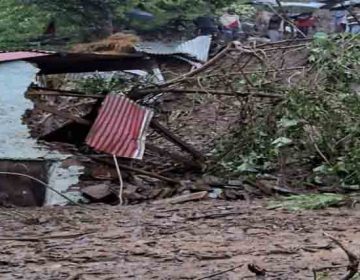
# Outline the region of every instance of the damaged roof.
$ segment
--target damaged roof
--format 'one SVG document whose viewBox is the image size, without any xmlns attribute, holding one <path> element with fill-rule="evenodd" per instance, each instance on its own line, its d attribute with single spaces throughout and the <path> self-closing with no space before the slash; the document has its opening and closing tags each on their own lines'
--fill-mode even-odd
<svg viewBox="0 0 360 280">
<path fill-rule="evenodd" d="M 41 51 L 33 50 L 29 50 L 25 51 L 4 51 L 0 52 L 0 62 L 6 62 L 13 61 L 24 60 L 32 58 L 39 57 L 48 56 L 54 54 L 54 52 Z"/>
<path fill-rule="evenodd" d="M 199 36 L 192 40 L 180 43 L 174 43 L 152 42 L 146 42 L 138 43 L 135 47 L 136 51 L 148 54 L 155 55 L 174 55 L 179 54 L 188 56 L 194 58 L 199 61 L 206 62 L 208 59 L 211 41 L 211 36 Z"/>
<path fill-rule="evenodd" d="M 159 42 L 147 42 L 136 44 L 135 49 L 138 53 L 105 54 L 99 53 L 60 52 L 55 52 L 39 50 L 21 50 L 0 52 L 0 63 L 15 61 L 25 61 L 36 64 L 40 70 L 40 74 L 52 74 L 75 73 L 101 71 L 132 70 L 151 69 L 153 65 L 150 59 L 145 55 L 182 55 L 205 63 L 208 59 L 211 41 L 211 36 L 200 36 L 192 40 L 180 43 L 167 44 Z"/>
<path fill-rule="evenodd" d="M 0 63 L 15 61 L 25 61 L 36 64 L 40 70 L 40 74 L 51 74 L 74 73 L 101 71 L 130 70 L 148 68 L 151 62 L 141 54 L 130 54 L 112 55 L 108 54 L 86 53 L 49 52 L 47 51 L 33 50 L 27 51 L 22 50 L 18 51 L 0 52 Z"/>
</svg>

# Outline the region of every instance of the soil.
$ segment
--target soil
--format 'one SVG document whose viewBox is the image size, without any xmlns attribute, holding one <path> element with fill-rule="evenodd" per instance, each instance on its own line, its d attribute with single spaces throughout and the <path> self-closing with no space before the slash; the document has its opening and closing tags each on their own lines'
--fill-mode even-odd
<svg viewBox="0 0 360 280">
<path fill-rule="evenodd" d="M 348 261 L 343 251 L 322 233 L 327 232 L 343 242 L 353 253 L 360 254 L 360 223 L 359 209 L 337 208 L 324 210 L 293 212 L 267 209 L 265 200 L 250 201 L 252 196 L 240 194 L 246 200 L 238 201 L 210 200 L 174 205 L 163 203 L 147 203 L 131 206 L 111 206 L 103 205 L 31 208 L 23 209 L 7 208 L 1 209 L 0 244 L 0 279 L 53 280 L 167 279 L 225 279 L 314 279 L 313 269 L 327 268 L 329 275 L 326 279 L 339 279 L 345 274 Z M 216 145 L 216 141 L 226 136 L 231 128 L 239 119 L 241 102 L 230 98 L 197 94 L 180 96 L 173 95 L 163 99 L 161 121 L 177 135 L 205 154 L 209 153 Z M 174 188 L 167 188 L 156 181 L 144 185 L 145 178 L 138 176 L 133 178 L 131 186 L 126 180 L 125 192 L 138 195 L 140 186 L 150 200 L 161 196 L 146 193 L 169 190 L 171 194 L 162 196 L 166 197 L 174 195 Z M 43 135 L 63 125 L 65 121 L 35 110 L 29 118 L 34 120 L 34 130 L 39 135 Z M 144 164 L 148 171 L 154 171 L 173 178 L 164 171 L 174 167 L 172 162 L 154 156 L 147 151 Z M 73 100 L 57 98 L 52 105 L 58 102 L 66 109 L 79 117 L 88 112 L 91 104 L 79 104 Z M 117 177 L 116 172 L 98 164 L 87 176 L 108 181 Z M 148 137 L 148 141 L 172 152 L 174 147 L 155 134 Z M 288 64 L 298 67 L 298 63 L 285 61 L 286 55 L 282 53 L 283 60 L 275 58 L 273 68 L 286 68 Z M 258 277 L 247 268 L 251 263 L 265 270 L 265 278 Z M 299 57 L 292 53 L 291 60 L 304 61 L 304 53 Z M 125 194 L 126 200 L 131 203 L 131 199 Z M 38 123 L 43 124 L 37 131 Z M 134 201 L 140 200 L 135 196 Z"/>
<path fill-rule="evenodd" d="M 312 269 L 326 267 L 343 267 L 329 270 L 330 279 L 338 279 L 345 274 L 348 261 L 344 252 L 323 235 L 324 231 L 336 237 L 355 253 L 360 254 L 360 217 L 356 209 L 340 208 L 312 211 L 291 212 L 284 210 L 267 210 L 264 201 L 245 202 L 241 201 L 205 200 L 177 205 L 163 204 L 144 204 L 133 206 L 117 206 L 93 205 L 89 207 L 74 206 L 30 209 L 4 209 L 0 229 L 0 279 L 62 279 L 66 280 L 87 279 L 259 279 L 248 269 L 248 264 L 255 264 L 266 270 L 266 279 L 314 279 Z M 242 266 L 234 270 L 209 278 L 205 277 L 237 266 Z M 36 218 L 36 220 L 29 220 L 19 217 L 19 213 Z"/>
</svg>

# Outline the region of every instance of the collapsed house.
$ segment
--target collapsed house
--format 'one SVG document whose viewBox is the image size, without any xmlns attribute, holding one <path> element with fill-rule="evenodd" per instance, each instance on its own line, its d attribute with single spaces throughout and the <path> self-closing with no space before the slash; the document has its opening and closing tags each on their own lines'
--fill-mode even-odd
<svg viewBox="0 0 360 280">
<path fill-rule="evenodd" d="M 130 54 L 72 53 L 23 52 L 3 53 L 2 65 L 5 79 L 11 68 L 24 68 L 22 87 L 16 89 L 17 97 L 13 104 L 22 104 L 17 113 L 6 117 L 16 124 L 17 132 L 24 132 L 23 141 L 37 149 L 33 155 L 23 152 L 20 158 L 14 151 L 3 157 L 3 163 L 13 165 L 2 169 L 8 173 L 1 182 L 0 190 L 8 195 L 13 192 L 21 179 L 26 192 L 33 194 L 34 188 L 41 189 L 39 201 L 19 201 L 20 193 L 12 194 L 10 201 L 16 205 L 60 204 L 84 197 L 91 201 L 114 203 L 119 201 L 130 204 L 180 195 L 181 201 L 205 198 L 245 199 L 250 195 L 259 196 L 276 192 L 291 194 L 298 193 L 280 180 L 281 186 L 254 182 L 204 175 L 204 171 L 211 175 L 214 166 L 223 164 L 213 161 L 212 155 L 219 145 L 234 129 L 251 121 L 254 111 L 272 108 L 282 100 L 282 94 L 273 90 L 289 87 L 304 79 L 309 81 L 308 48 L 309 40 L 293 40 L 280 42 L 246 46 L 234 41 L 209 59 L 196 46 L 187 45 L 194 54 L 184 56 L 184 45 L 179 47 L 148 43 L 137 46 L 138 51 Z M 88 94 L 57 87 L 44 87 L 43 81 L 30 85 L 36 75 L 42 74 L 79 73 L 95 71 L 143 71 L 159 77 L 156 81 L 135 84 L 121 95 Z M 44 182 L 47 187 L 33 179 L 11 176 L 10 172 L 30 175 Z M 14 132 L 8 143 L 16 142 L 17 137 Z M 48 189 L 61 185 L 55 192 Z M 31 99 L 33 104 L 23 96 L 27 90 L 26 97 Z M 33 110 L 24 115 L 24 110 L 33 109 Z M 185 67 L 171 68 L 177 64 Z M 34 161 L 32 173 L 29 168 Z M 208 61 L 200 61 L 201 56 Z"/>
<path fill-rule="evenodd" d="M 157 76 L 158 83 L 164 81 L 158 66 L 159 58 L 155 60 L 148 55 L 152 51 L 140 44 L 136 53 L 83 53 L 79 52 L 65 53 L 32 50 L 30 51 L 0 52 L 0 87 L 2 108 L 0 116 L 1 134 L 0 162 L 1 168 L 0 192 L 2 203 L 21 206 L 36 206 L 62 204 L 78 200 L 80 196 L 79 187 L 80 178 L 85 172 L 85 166 L 71 150 L 59 148 L 59 144 L 51 145 L 51 142 L 86 142 L 95 149 L 117 156 L 141 159 L 144 152 L 144 142 L 145 132 L 152 115 L 151 110 L 143 109 L 125 97 L 113 96 L 106 99 L 99 114 L 99 118 L 95 121 L 104 96 L 83 95 L 48 87 L 43 77 L 62 74 L 119 71 L 142 71 Z M 201 45 L 204 53 L 208 53 L 210 45 L 210 38 L 200 38 L 183 45 L 167 49 L 166 53 L 154 53 L 165 58 L 175 55 L 185 63 L 192 62 L 191 55 L 196 61 L 208 59 L 204 54 L 192 53 L 192 47 Z M 60 95 L 66 98 L 90 99 L 89 104 L 95 108 L 83 112 L 84 116 L 77 116 L 64 112 L 56 106 L 56 101 L 50 99 Z M 54 115 L 63 120 L 59 125 L 47 127 L 43 120 L 35 120 L 35 126 L 41 126 L 34 129 L 34 118 L 39 111 Z M 108 125 L 101 120 L 110 118 L 113 125 L 110 130 L 116 129 L 120 131 L 120 135 L 115 135 L 110 146 L 108 137 L 113 131 L 105 132 L 102 127 Z M 137 141 L 129 142 L 121 137 L 121 131 L 134 133 L 139 130 L 139 135 L 132 135 Z M 42 103 L 35 99 L 45 97 Z M 144 121 L 138 121 L 140 114 Z M 204 49 L 204 42 L 208 44 Z"/>
<path fill-rule="evenodd" d="M 54 74 L 72 72 L 88 72 L 98 70 L 131 69 L 146 68 L 146 63 L 143 58 L 111 57 L 96 55 L 64 54 L 34 51 L 21 51 L 0 53 L 0 71 L 1 97 L 3 109 L 1 115 L 2 142 L 1 147 L 1 169 L 4 173 L 0 185 L 1 192 L 4 199 L 21 206 L 62 204 L 67 201 L 58 194 L 77 184 L 83 171 L 81 164 L 69 161 L 71 154 L 56 151 L 32 138 L 27 125 L 23 123 L 23 116 L 27 110 L 33 110 L 33 103 L 24 96 L 28 89 L 36 80 L 37 74 Z M 47 191 L 46 184 L 57 191 Z M 52 111 L 50 107 L 41 109 Z"/>
</svg>

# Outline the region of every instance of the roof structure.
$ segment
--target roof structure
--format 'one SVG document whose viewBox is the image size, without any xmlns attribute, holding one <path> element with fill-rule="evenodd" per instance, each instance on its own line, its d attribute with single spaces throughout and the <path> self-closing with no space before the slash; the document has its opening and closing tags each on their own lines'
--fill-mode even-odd
<svg viewBox="0 0 360 280">
<path fill-rule="evenodd" d="M 211 41 L 211 36 L 199 36 L 192 40 L 180 43 L 174 43 L 152 42 L 146 42 L 138 43 L 135 47 L 136 51 L 148 54 L 155 55 L 184 55 L 195 59 L 201 62 L 206 62 L 208 59 Z"/>
<path fill-rule="evenodd" d="M 211 40 L 211 36 L 200 36 L 192 40 L 180 43 L 167 44 L 160 42 L 149 42 L 139 43 L 135 48 L 138 53 L 105 54 L 99 53 L 59 52 L 54 52 L 39 50 L 26 50 L 8 51 L 0 52 L 0 63 L 15 61 L 25 61 L 36 64 L 40 70 L 39 74 L 51 74 L 76 73 L 100 71 L 135 70 L 148 70 L 152 69 L 153 64 L 147 55 L 161 55 L 165 56 L 180 55 L 185 57 L 194 59 L 201 62 L 207 62 L 209 53 Z"/>
<path fill-rule="evenodd" d="M 101 71 L 131 70 L 146 69 L 150 68 L 150 61 L 141 54 L 127 54 L 115 55 L 91 53 L 71 53 L 51 52 L 36 50 L 25 51 L 21 50 L 22 51 L 0 52 L 0 63 L 15 61 L 25 61 L 36 64 L 40 70 L 40 74 L 50 74 L 73 73 Z"/>
<path fill-rule="evenodd" d="M 25 51 L 18 51 L 0 52 L 0 62 L 6 62 L 13 61 L 24 60 L 37 57 L 41 57 L 48 56 L 54 54 L 53 52 L 49 52 L 32 50 L 29 50 Z"/>
<path fill-rule="evenodd" d="M 325 4 L 319 1 L 306 2 L 302 2 L 298 1 L 297 2 L 293 1 L 280 1 L 281 5 L 281 7 L 285 8 L 288 11 L 290 11 L 294 13 L 297 12 L 302 12 L 311 11 L 322 8 L 326 5 Z M 276 7 L 274 8 L 279 7 L 277 2 L 275 1 L 277 0 L 251 0 L 251 4 L 256 5 L 271 6 Z"/>
</svg>

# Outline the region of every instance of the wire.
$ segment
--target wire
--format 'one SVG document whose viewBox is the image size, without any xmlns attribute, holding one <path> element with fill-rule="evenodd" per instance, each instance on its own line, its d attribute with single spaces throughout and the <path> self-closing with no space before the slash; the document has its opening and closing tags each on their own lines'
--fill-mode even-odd
<svg viewBox="0 0 360 280">
<path fill-rule="evenodd" d="M 60 192 L 55 189 L 44 182 L 32 176 L 26 174 L 14 172 L 0 172 L 0 175 L 9 175 L 16 176 L 25 177 L 29 179 L 33 180 L 43 185 L 44 186 L 57 194 L 70 202 L 76 205 L 78 205 L 80 204 L 76 202 L 66 196 Z"/>
<path fill-rule="evenodd" d="M 119 179 L 120 187 L 119 195 L 120 205 L 123 205 L 123 181 L 119 165 L 117 159 L 115 155 L 113 155 L 113 157 L 116 168 Z"/>
</svg>

